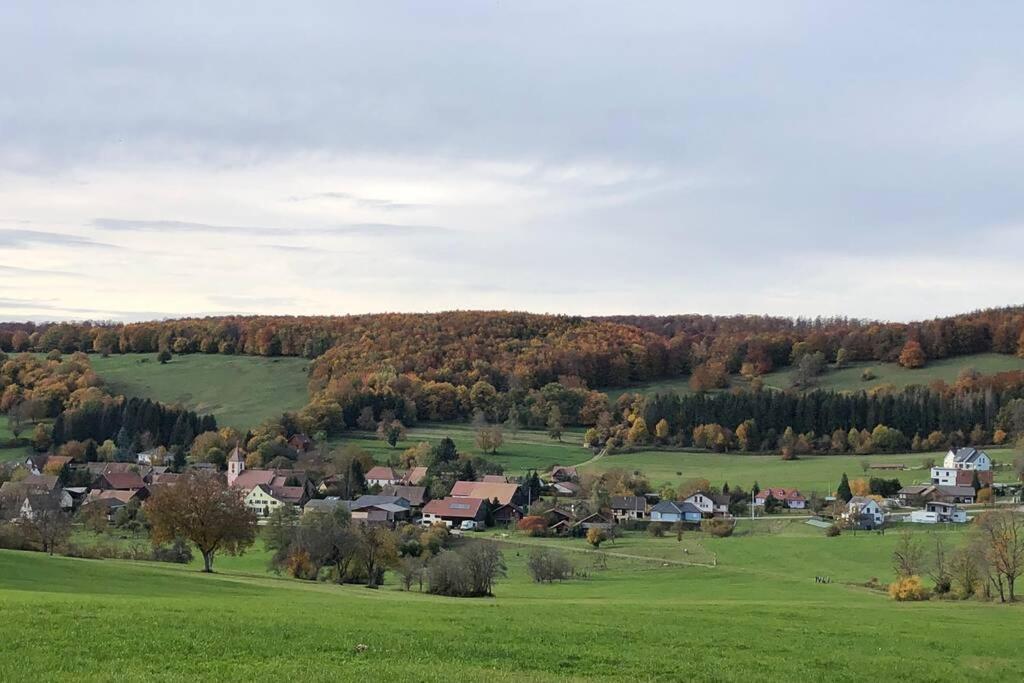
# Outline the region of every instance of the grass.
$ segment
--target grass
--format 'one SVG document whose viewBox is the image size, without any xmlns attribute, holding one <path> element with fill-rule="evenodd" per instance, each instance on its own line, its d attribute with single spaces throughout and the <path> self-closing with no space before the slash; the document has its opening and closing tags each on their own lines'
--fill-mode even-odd
<svg viewBox="0 0 1024 683">
<path fill-rule="evenodd" d="M 819 379 L 817 386 L 822 389 L 841 391 L 867 390 L 880 385 L 891 384 L 899 388 L 911 385 L 926 385 L 936 380 L 954 383 L 960 371 L 966 368 L 973 368 L 986 375 L 1006 371 L 1024 370 L 1024 359 L 1009 355 L 994 353 L 982 353 L 931 361 L 925 368 L 909 370 L 894 363 L 854 363 L 840 370 L 829 368 Z M 606 390 L 611 400 L 615 401 L 622 393 L 628 391 L 651 395 L 658 393 L 675 392 L 682 395 L 692 393 L 688 384 L 689 376 L 639 385 L 626 389 L 616 389 Z M 766 386 L 785 390 L 791 387 L 794 368 L 787 367 L 761 377 Z M 730 387 L 746 387 L 750 383 L 738 374 L 729 377 Z M 876 377 L 869 381 L 860 380 L 864 370 L 870 370 Z"/>
<path fill-rule="evenodd" d="M 590 551 L 572 553 L 577 566 L 590 577 L 547 586 L 531 583 L 525 571 L 526 547 L 503 545 L 510 576 L 497 585 L 494 599 L 457 600 L 399 591 L 393 579 L 381 590 L 301 582 L 266 574 L 262 549 L 239 558 L 218 558 L 216 576 L 201 575 L 195 568 L 139 562 L 79 560 L 0 550 L 0 680 L 240 680 L 257 678 L 422 681 L 720 680 L 783 679 L 851 681 L 1016 680 L 1024 659 L 1016 636 L 1024 626 L 1024 607 L 945 601 L 898 605 L 879 592 L 856 586 L 873 577 L 891 580 L 889 561 L 898 534 L 846 534 L 834 539 L 800 523 L 741 524 L 733 538 L 711 539 L 688 533 L 682 542 L 628 535 L 607 549 L 649 553 L 651 562 L 609 557 L 607 571 L 593 570 Z M 656 559 L 687 543 L 700 543 L 719 559 L 716 568 L 665 566 Z M 955 543 L 963 531 L 933 530 Z M 813 582 L 818 574 L 832 578 L 828 585 Z"/>
<path fill-rule="evenodd" d="M 301 408 L 308 400 L 306 368 L 309 362 L 301 358 L 274 358 L 196 354 L 175 356 L 171 362 L 162 365 L 155 360 L 155 354 L 125 354 L 106 357 L 92 356 L 91 361 L 96 372 L 104 379 L 112 393 L 153 399 L 168 403 L 178 403 L 202 413 L 213 413 L 221 426 L 233 426 L 243 431 L 258 424 L 264 419 Z"/>
<path fill-rule="evenodd" d="M 856 455 L 808 455 L 792 461 L 783 461 L 778 455 L 751 455 L 666 451 L 642 451 L 634 453 L 609 455 L 584 466 L 583 470 L 603 471 L 612 468 L 622 468 L 628 471 L 641 471 L 655 487 L 668 483 L 674 485 L 691 478 L 705 478 L 718 487 L 727 482 L 732 486 L 739 485 L 748 490 L 756 480 L 762 489 L 771 486 L 797 487 L 806 494 L 814 490 L 822 495 L 834 489 L 844 472 L 851 478 L 868 477 L 897 478 L 905 485 L 927 481 L 929 472 L 921 468 L 924 460 L 929 459 L 941 464 L 945 452 L 862 456 Z M 906 465 L 909 469 L 902 471 L 870 470 L 865 474 L 861 466 L 864 461 L 871 463 L 896 463 Z M 1011 461 L 1015 452 L 1011 449 L 988 450 L 999 461 Z M 1012 469 L 996 470 L 996 481 L 1013 481 Z"/>
<path fill-rule="evenodd" d="M 519 475 L 531 470 L 547 471 L 554 465 L 574 465 L 590 459 L 593 454 L 580 446 L 582 439 L 582 430 L 565 430 L 562 442 L 552 441 L 544 431 L 521 430 L 514 436 L 510 433 L 504 433 L 504 442 L 497 454 L 483 454 L 475 444 L 475 430 L 471 425 L 454 423 L 450 424 L 424 424 L 408 430 L 407 438 L 392 449 L 385 442 L 368 433 L 356 433 L 336 438 L 329 443 L 333 447 L 355 444 L 371 453 L 376 461 L 382 462 L 423 440 L 433 445 L 445 437 L 452 438 L 460 452 L 473 455 L 484 455 L 488 460 L 501 464 L 507 473 Z"/>
</svg>

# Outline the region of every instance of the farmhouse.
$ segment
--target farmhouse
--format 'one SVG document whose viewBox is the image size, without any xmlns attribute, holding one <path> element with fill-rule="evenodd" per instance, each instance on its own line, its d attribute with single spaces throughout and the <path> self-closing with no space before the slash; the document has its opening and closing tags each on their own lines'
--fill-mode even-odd
<svg viewBox="0 0 1024 683">
<path fill-rule="evenodd" d="M 953 503 L 971 504 L 975 502 L 976 494 L 975 490 L 969 486 L 936 486 L 932 498 L 938 502 Z"/>
<path fill-rule="evenodd" d="M 523 504 L 523 496 L 519 486 L 513 483 L 495 483 L 471 481 L 456 481 L 451 489 L 450 496 L 457 498 L 462 497 L 495 500 L 501 505 L 510 505 L 517 506 Z"/>
<path fill-rule="evenodd" d="M 109 472 L 99 476 L 93 481 L 92 488 L 100 490 L 109 490 L 136 491 L 145 487 L 145 483 L 140 475 L 134 472 Z"/>
<path fill-rule="evenodd" d="M 410 469 L 403 475 L 401 484 L 407 486 L 417 486 L 427 477 L 427 468 L 425 467 L 417 466 Z"/>
<path fill-rule="evenodd" d="M 368 522 L 382 522 L 391 523 L 409 518 L 411 511 L 410 501 L 400 496 L 388 495 L 363 495 L 349 505 L 353 520 L 360 520 Z"/>
<path fill-rule="evenodd" d="M 551 481 L 557 482 L 578 481 L 579 477 L 577 467 L 559 466 L 555 466 L 551 471 L 548 476 Z"/>
<path fill-rule="evenodd" d="M 903 506 L 910 506 L 914 505 L 919 501 L 928 500 L 934 493 L 937 488 L 933 485 L 912 485 L 910 486 L 905 486 L 897 492 L 896 497 L 897 501 Z"/>
<path fill-rule="evenodd" d="M 692 503 L 681 501 L 676 502 L 670 501 L 662 501 L 651 508 L 650 515 L 650 520 L 653 522 L 673 523 L 678 522 L 688 522 L 699 523 L 703 516 L 701 510 Z"/>
<path fill-rule="evenodd" d="M 246 506 L 259 517 L 268 517 L 277 509 L 283 506 L 290 505 L 300 509 L 308 499 L 308 493 L 304 487 L 288 486 L 274 486 L 267 484 L 258 484 L 249 490 L 244 499 Z"/>
<path fill-rule="evenodd" d="M 469 520 L 480 522 L 484 520 L 485 512 L 482 499 L 465 497 L 445 497 L 447 498 L 429 501 L 423 508 L 422 522 L 427 523 L 443 523 L 448 526 L 458 526 L 461 522 Z"/>
<path fill-rule="evenodd" d="M 408 501 L 413 511 L 418 510 L 423 507 L 428 497 L 426 488 L 422 486 L 395 485 L 386 487 L 382 491 L 382 495 L 401 497 Z"/>
<path fill-rule="evenodd" d="M 365 476 L 366 481 L 369 486 L 376 486 L 383 487 L 398 484 L 402 481 L 401 477 L 397 474 L 393 468 L 385 466 L 375 466 L 368 471 Z"/>
<path fill-rule="evenodd" d="M 646 498 L 642 496 L 612 496 L 610 503 L 611 512 L 615 521 L 620 522 L 628 520 L 639 520 L 646 519 L 648 512 L 648 508 Z"/>
<path fill-rule="evenodd" d="M 843 517 L 859 528 L 864 529 L 874 529 L 884 525 L 886 516 L 885 512 L 876 500 L 861 496 L 854 496 L 847 504 L 847 510 Z"/>
<path fill-rule="evenodd" d="M 957 449 L 950 449 L 944 460 L 943 467 L 955 469 L 987 471 L 991 469 L 992 462 L 989 456 L 984 452 L 972 447 L 965 447 Z"/>
<path fill-rule="evenodd" d="M 599 513 L 593 513 L 576 522 L 573 526 L 575 528 L 581 528 L 584 532 L 594 528 L 602 530 L 609 530 L 614 526 L 614 522 L 603 515 Z"/>
<path fill-rule="evenodd" d="M 909 521 L 916 523 L 964 523 L 968 521 L 967 515 L 966 511 L 954 504 L 937 501 L 929 501 L 923 510 L 916 510 L 912 512 Z"/>
<path fill-rule="evenodd" d="M 769 488 L 761 490 L 754 498 L 754 506 L 763 506 L 770 495 L 784 504 L 787 508 L 794 509 L 806 509 L 806 499 L 797 489 L 781 488 Z"/>
</svg>

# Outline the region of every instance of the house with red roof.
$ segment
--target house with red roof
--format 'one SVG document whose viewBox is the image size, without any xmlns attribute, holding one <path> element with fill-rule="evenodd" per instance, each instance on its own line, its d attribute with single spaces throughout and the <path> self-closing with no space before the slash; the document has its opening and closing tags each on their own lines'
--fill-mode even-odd
<svg viewBox="0 0 1024 683">
<path fill-rule="evenodd" d="M 422 514 L 422 524 L 444 523 L 447 527 L 458 526 L 464 521 L 470 521 L 483 522 L 485 517 L 484 499 L 463 497 L 447 497 L 430 501 L 424 506 Z"/>
<path fill-rule="evenodd" d="M 398 484 L 402 482 L 402 477 L 397 474 L 393 468 L 385 466 L 375 466 L 366 473 L 365 478 L 368 486 L 375 486 L 384 487 Z"/>
<path fill-rule="evenodd" d="M 770 495 L 790 509 L 805 509 L 807 504 L 806 499 L 796 488 L 770 487 L 761 490 L 754 498 L 754 506 L 763 506 Z"/>
</svg>

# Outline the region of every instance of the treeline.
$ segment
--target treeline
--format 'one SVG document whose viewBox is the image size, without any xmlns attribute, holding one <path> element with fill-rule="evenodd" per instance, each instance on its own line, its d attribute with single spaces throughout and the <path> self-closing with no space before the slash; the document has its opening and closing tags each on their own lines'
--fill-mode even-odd
<svg viewBox="0 0 1024 683">
<path fill-rule="evenodd" d="M 201 415 L 181 407 L 166 405 L 146 399 L 117 397 L 101 401 L 92 401 L 80 407 L 66 410 L 58 415 L 53 424 L 51 434 L 52 446 L 56 448 L 71 441 L 100 443 L 110 440 L 122 451 L 139 451 L 158 446 L 188 448 L 198 434 L 217 430 L 216 419 L 211 415 Z"/>
<path fill-rule="evenodd" d="M 911 386 L 899 391 L 841 393 L 819 390 L 801 393 L 766 390 L 693 395 L 661 394 L 648 397 L 627 394 L 620 401 L 616 415 L 622 417 L 621 423 L 600 425 L 588 431 L 586 440 L 593 445 L 609 444 L 616 447 L 656 442 L 718 450 L 775 451 L 791 454 L 806 452 L 891 452 L 976 444 L 1002 443 L 1012 434 L 1024 436 L 1024 373 L 1002 373 L 991 378 L 978 378 L 968 388 L 939 385 L 932 387 Z"/>
<path fill-rule="evenodd" d="M 66 406 L 76 406 L 106 394 L 102 389 L 102 381 L 92 369 L 87 355 L 78 352 L 64 359 L 58 353 L 42 358 L 29 354 L 21 354 L 11 357 L 0 351 L 0 413 L 10 413 L 15 420 L 37 420 L 57 416 Z"/>
<path fill-rule="evenodd" d="M 826 362 L 876 361 L 897 362 L 909 344 L 921 350 L 921 361 L 984 352 L 1021 353 L 1024 324 L 1024 307 L 1009 307 L 909 323 L 886 323 L 842 318 L 794 319 L 759 316 L 624 316 L 589 318 L 508 312 L 458 311 L 430 314 L 379 314 L 308 317 L 270 316 L 231 316 L 125 324 L 80 323 L 0 324 L 0 350 L 119 353 L 146 352 L 205 353 L 300 356 L 316 359 L 311 372 L 312 393 L 321 391 L 337 379 L 386 367 L 401 375 L 414 375 L 421 380 L 470 387 L 483 380 L 502 392 L 517 388 L 538 389 L 563 377 L 576 378 L 588 387 L 617 387 L 696 372 L 762 374 L 820 352 Z"/>
</svg>

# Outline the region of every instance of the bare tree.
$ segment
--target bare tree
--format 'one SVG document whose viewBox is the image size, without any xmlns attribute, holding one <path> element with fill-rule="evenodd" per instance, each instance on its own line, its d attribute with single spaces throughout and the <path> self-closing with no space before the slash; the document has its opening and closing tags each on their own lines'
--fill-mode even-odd
<svg viewBox="0 0 1024 683">
<path fill-rule="evenodd" d="M 59 506 L 58 502 L 49 496 L 42 495 L 28 497 L 32 510 L 31 517 L 20 520 L 29 539 L 39 545 L 42 551 L 53 555 L 56 549 L 66 542 L 70 535 L 71 529 L 70 517 Z"/>
<path fill-rule="evenodd" d="M 975 523 L 979 533 L 985 541 L 985 556 L 993 571 L 999 578 L 1000 601 L 1015 601 L 1015 581 L 1024 571 L 1024 516 L 1012 511 L 988 511 L 978 517 Z M 1004 579 L 1006 587 L 1005 594 L 1002 587 Z"/>
<path fill-rule="evenodd" d="M 929 575 L 935 585 L 935 589 L 937 593 L 948 593 L 951 587 L 950 563 L 944 541 L 940 535 L 936 534 L 932 534 L 933 549 L 932 561 L 929 568 Z"/>
<path fill-rule="evenodd" d="M 924 566 L 924 550 L 920 542 L 909 531 L 903 531 L 900 536 L 893 554 L 893 567 L 898 577 L 903 578 L 920 574 Z"/>
</svg>

